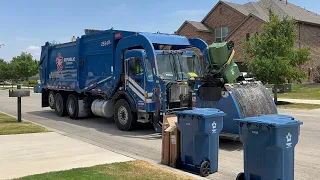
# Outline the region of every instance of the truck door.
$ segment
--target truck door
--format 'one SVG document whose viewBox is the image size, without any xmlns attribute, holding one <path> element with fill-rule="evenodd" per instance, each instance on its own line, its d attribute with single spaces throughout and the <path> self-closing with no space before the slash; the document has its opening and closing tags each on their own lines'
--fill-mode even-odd
<svg viewBox="0 0 320 180">
<path fill-rule="evenodd" d="M 145 55 L 135 57 L 127 58 L 125 61 L 125 71 L 126 83 L 125 88 L 129 91 L 136 101 L 137 107 L 140 110 L 144 110 L 148 112 L 150 112 L 154 111 L 154 107 L 153 109 L 154 104 L 152 99 L 153 95 L 153 90 L 154 86 L 153 79 L 153 74 L 151 66 L 151 62 L 148 60 L 146 55 L 144 54 Z"/>
<path fill-rule="evenodd" d="M 132 94 L 136 101 L 141 104 L 143 103 L 144 105 L 145 97 L 145 87 L 144 64 L 141 58 L 142 57 L 133 57 L 126 60 L 126 66 L 127 64 L 126 73 L 127 80 L 126 83 L 126 88 L 131 91 Z"/>
</svg>

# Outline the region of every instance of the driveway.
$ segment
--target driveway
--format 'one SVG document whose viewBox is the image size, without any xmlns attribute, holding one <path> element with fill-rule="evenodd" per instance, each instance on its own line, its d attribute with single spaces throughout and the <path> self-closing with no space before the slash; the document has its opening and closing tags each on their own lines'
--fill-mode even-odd
<svg viewBox="0 0 320 180">
<path fill-rule="evenodd" d="M 133 159 L 84 142 L 58 134 L 54 132 L 48 132 L 44 133 L 37 133 L 13 135 L 0 135 L 0 179 L 10 179 L 30 175 L 54 171 L 58 171 L 81 167 L 85 167 L 109 163 L 131 161 Z"/>
</svg>

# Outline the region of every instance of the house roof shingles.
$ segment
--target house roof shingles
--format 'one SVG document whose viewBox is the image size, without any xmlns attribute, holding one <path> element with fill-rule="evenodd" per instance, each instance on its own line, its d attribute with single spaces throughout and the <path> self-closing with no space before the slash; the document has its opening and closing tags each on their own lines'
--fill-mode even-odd
<svg viewBox="0 0 320 180">
<path fill-rule="evenodd" d="M 186 20 L 175 33 L 180 31 L 184 25 L 189 24 L 197 30 L 195 31 L 207 32 L 211 32 L 211 30 L 206 26 L 202 23 L 201 22 Z"/>
<path fill-rule="evenodd" d="M 298 21 L 306 22 L 320 25 L 320 15 L 317 14 L 307 10 L 303 8 L 290 3 L 290 2 L 286 3 L 286 0 L 261 0 L 257 2 L 250 2 L 242 5 L 225 1 L 220 1 L 235 9 L 241 13 L 247 16 L 250 14 L 252 14 L 258 17 L 264 21 L 268 21 L 268 9 L 270 8 L 281 18 L 288 16 L 297 20 Z"/>
<path fill-rule="evenodd" d="M 190 24 L 194 27 L 199 31 L 205 31 L 210 32 L 210 31 L 205 25 L 200 22 L 195 21 L 191 21 L 187 20 L 186 22 Z"/>
</svg>

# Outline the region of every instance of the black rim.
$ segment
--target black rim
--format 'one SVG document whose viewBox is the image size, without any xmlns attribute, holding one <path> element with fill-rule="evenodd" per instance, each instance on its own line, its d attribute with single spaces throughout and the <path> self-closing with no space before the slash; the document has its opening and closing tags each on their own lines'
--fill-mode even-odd
<svg viewBox="0 0 320 180">
<path fill-rule="evenodd" d="M 204 175 L 209 175 L 210 173 L 210 163 L 206 161 L 206 162 L 203 163 L 201 170 L 201 174 Z"/>
</svg>

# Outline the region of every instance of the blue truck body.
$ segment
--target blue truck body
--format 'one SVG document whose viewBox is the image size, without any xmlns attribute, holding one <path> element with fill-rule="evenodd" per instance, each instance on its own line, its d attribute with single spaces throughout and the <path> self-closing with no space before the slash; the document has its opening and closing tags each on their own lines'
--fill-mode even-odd
<svg viewBox="0 0 320 180">
<path fill-rule="evenodd" d="M 96 115 L 108 117 L 114 117 L 118 127 L 122 118 L 136 121 L 136 119 L 145 122 L 149 121 L 154 123 L 155 127 L 161 126 L 162 116 L 174 110 L 181 109 L 186 109 L 178 101 L 182 91 L 185 96 L 189 93 L 186 85 L 176 82 L 186 82 L 189 72 L 183 70 L 191 66 L 185 63 L 187 60 L 193 63 L 200 60 L 195 52 L 184 50 L 188 48 L 196 48 L 204 54 L 205 59 L 207 43 L 199 39 L 189 39 L 183 36 L 155 33 L 144 33 L 109 29 L 109 30 L 84 35 L 72 42 L 54 45 L 47 42 L 42 48 L 39 66 L 42 91 L 42 107 L 46 107 L 50 106 L 60 116 L 68 114 L 73 119 L 90 115 L 90 110 Z M 126 104 L 121 103 L 119 106 L 127 108 L 121 116 L 117 111 L 118 106 L 116 104 L 121 98 Z M 140 64 L 142 71 L 139 75 L 132 67 L 138 64 Z M 168 95 L 168 85 L 174 87 L 174 95 Z M 177 72 L 165 72 L 170 66 Z M 129 127 L 119 129 L 125 130 L 132 129 L 129 121 Z M 131 112 L 135 113 L 133 117 L 129 116 Z M 130 75 L 133 71 L 135 75 Z M 117 118 L 121 118 L 117 123 Z M 122 125 L 125 126 L 125 120 Z"/>
</svg>

